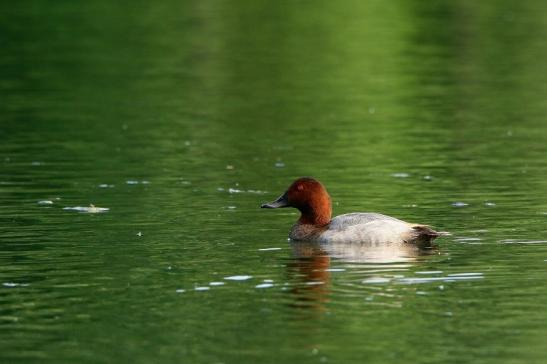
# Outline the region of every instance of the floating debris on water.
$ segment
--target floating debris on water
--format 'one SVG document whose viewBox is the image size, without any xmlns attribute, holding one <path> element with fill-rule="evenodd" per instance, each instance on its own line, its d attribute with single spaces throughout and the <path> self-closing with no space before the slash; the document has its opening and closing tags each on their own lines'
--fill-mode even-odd
<svg viewBox="0 0 547 364">
<path fill-rule="evenodd" d="M 404 284 L 415 284 L 435 282 L 435 281 L 450 282 L 460 280 L 468 280 L 481 279 L 485 277 L 481 273 L 458 273 L 460 274 L 455 274 L 444 277 L 434 277 L 414 278 L 416 277 L 398 279 L 397 282 Z"/>
<path fill-rule="evenodd" d="M 468 206 L 468 204 L 464 202 L 453 202 L 451 205 L 454 207 L 463 207 Z"/>
<path fill-rule="evenodd" d="M 52 205 L 53 203 L 53 201 L 49 200 L 43 200 L 36 202 L 40 205 Z"/>
<path fill-rule="evenodd" d="M 126 184 L 132 185 L 141 184 L 150 184 L 150 182 L 146 180 L 139 181 L 137 180 L 128 180 L 127 179 Z"/>
<path fill-rule="evenodd" d="M 209 285 L 212 286 L 221 286 L 225 284 L 224 282 L 212 281 L 214 282 L 210 282 Z"/>
<path fill-rule="evenodd" d="M 402 172 L 400 173 L 395 173 L 391 174 L 392 177 L 399 178 L 407 178 L 411 175 L 410 174 Z"/>
<path fill-rule="evenodd" d="M 63 210 L 71 210 L 80 212 L 85 213 L 103 213 L 109 211 L 109 208 L 97 207 L 92 204 L 88 207 L 77 206 L 73 207 L 64 207 Z"/>
<path fill-rule="evenodd" d="M 143 235 L 142 232 L 139 231 L 136 235 L 140 237 Z"/>
<path fill-rule="evenodd" d="M 263 248 L 257 249 L 260 251 L 269 251 L 282 250 L 282 248 L 280 247 L 273 247 L 269 248 Z"/>
<path fill-rule="evenodd" d="M 253 277 L 249 275 L 236 275 L 234 276 L 224 277 L 225 280 L 242 281 L 247 280 Z"/>
<path fill-rule="evenodd" d="M 497 205 L 493 202 L 485 202 L 484 205 L 488 207 L 492 207 Z"/>
<path fill-rule="evenodd" d="M 5 287 L 19 287 L 17 286 L 25 287 L 30 285 L 27 283 L 22 283 L 8 282 L 4 282 L 2 285 Z"/>
<path fill-rule="evenodd" d="M 231 188 L 225 189 L 221 187 L 220 187 L 216 190 L 221 192 L 226 191 L 231 194 L 247 193 L 258 194 L 264 194 L 268 193 L 267 191 L 255 190 L 251 189 L 247 190 L 244 190 L 235 188 Z"/>
<path fill-rule="evenodd" d="M 269 288 L 274 286 L 274 284 L 270 283 L 262 283 L 257 285 L 254 287 L 260 289 L 266 288 Z"/>
</svg>

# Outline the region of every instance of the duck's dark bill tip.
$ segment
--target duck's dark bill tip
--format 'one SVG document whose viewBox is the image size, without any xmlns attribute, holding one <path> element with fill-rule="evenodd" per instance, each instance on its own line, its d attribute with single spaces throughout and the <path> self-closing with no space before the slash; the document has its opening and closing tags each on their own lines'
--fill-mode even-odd
<svg viewBox="0 0 547 364">
<path fill-rule="evenodd" d="M 289 203 L 288 202 L 287 193 L 285 193 L 276 200 L 272 202 L 264 204 L 261 205 L 261 208 L 272 208 L 270 209 L 277 208 L 288 207 Z"/>
</svg>

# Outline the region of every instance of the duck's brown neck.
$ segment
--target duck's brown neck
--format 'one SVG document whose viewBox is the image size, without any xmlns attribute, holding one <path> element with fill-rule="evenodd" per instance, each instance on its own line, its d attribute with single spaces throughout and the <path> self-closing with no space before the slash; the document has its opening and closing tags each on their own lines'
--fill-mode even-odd
<svg viewBox="0 0 547 364">
<path fill-rule="evenodd" d="M 301 217 L 299 218 L 298 223 L 303 224 L 309 224 L 313 225 L 322 226 L 326 225 L 330 222 L 332 213 L 330 198 L 326 197 L 321 199 L 314 201 L 308 206 L 303 207 L 299 209 L 301 213 Z"/>
</svg>

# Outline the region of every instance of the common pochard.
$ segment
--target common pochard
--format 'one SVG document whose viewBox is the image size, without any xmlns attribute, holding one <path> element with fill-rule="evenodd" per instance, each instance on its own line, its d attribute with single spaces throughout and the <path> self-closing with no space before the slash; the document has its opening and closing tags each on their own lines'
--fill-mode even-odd
<svg viewBox="0 0 547 364">
<path fill-rule="evenodd" d="M 437 237 L 445 234 L 435 231 L 427 225 L 408 223 L 399 219 L 377 213 L 350 213 L 331 218 L 332 210 L 330 197 L 325 188 L 319 181 L 308 177 L 303 177 L 294 181 L 289 187 L 287 191 L 276 200 L 262 205 L 261 208 L 273 208 L 294 207 L 300 211 L 301 216 L 291 230 L 289 236 L 293 241 L 312 241 L 320 243 L 365 243 L 369 244 L 390 243 L 411 243 L 420 246 L 428 246 Z"/>
</svg>

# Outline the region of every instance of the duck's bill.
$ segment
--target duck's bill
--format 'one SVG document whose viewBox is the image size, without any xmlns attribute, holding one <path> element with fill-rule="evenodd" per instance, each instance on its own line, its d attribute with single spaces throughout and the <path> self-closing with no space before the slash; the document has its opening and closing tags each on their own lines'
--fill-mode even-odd
<svg viewBox="0 0 547 364">
<path fill-rule="evenodd" d="M 276 200 L 272 202 L 264 204 L 261 205 L 261 208 L 278 208 L 289 207 L 287 193 L 285 193 Z"/>
</svg>

